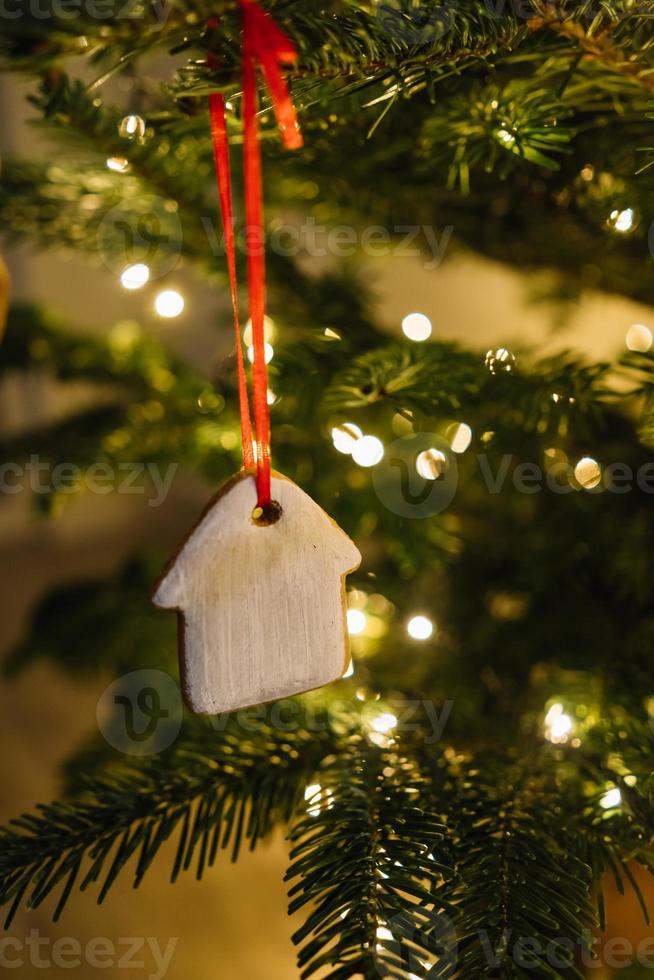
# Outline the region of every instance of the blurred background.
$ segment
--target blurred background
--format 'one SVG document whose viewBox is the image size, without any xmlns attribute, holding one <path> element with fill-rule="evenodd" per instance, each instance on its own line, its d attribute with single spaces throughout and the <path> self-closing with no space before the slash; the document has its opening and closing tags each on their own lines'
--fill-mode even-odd
<svg viewBox="0 0 654 980">
<path fill-rule="evenodd" d="M 290 937 L 294 927 L 285 912 L 286 846 L 281 836 L 232 867 L 226 858 L 207 873 L 201 885 L 186 875 L 172 888 L 168 883 L 169 853 L 158 862 L 136 896 L 121 879 L 100 909 L 87 895 L 74 895 L 60 923 L 52 925 L 49 907 L 17 916 L 9 934 L 23 938 L 36 928 L 43 937 L 77 937 L 82 943 L 103 936 L 117 944 L 126 937 L 152 937 L 162 950 L 173 949 L 164 971 L 169 980 L 243 978 L 250 980 L 292 980 L 296 977 L 295 956 Z M 626 333 L 633 324 L 654 325 L 654 310 L 619 298 L 590 294 L 564 314 L 552 304 L 534 301 L 533 283 L 500 264 L 446 249 L 440 266 L 426 271 L 421 259 L 397 256 L 366 260 L 380 319 L 391 334 L 400 332 L 402 319 L 412 311 L 429 316 L 435 337 L 456 340 L 472 348 L 531 344 L 544 351 L 569 347 L 585 352 L 593 362 L 624 351 Z M 0 620 L 2 653 L 7 655 L 25 635 L 31 609 L 54 585 L 98 578 L 119 567 L 137 542 L 163 554 L 170 551 L 208 495 L 209 488 L 180 475 L 162 507 L 148 507 L 143 495 L 82 495 L 52 520 L 39 519 L 26 493 L 0 497 L 1 564 Z M 11 275 L 11 298 L 39 302 L 62 312 L 70 325 L 103 333 L 118 321 L 136 318 L 197 368 L 227 353 L 233 345 L 228 295 L 211 290 L 180 267 L 140 291 L 128 291 L 103 268 L 92 269 L 66 254 L 39 254 L 21 247 L 3 254 Z M 96 728 L 96 703 L 112 677 L 95 677 L 73 684 L 47 663 L 38 660 L 27 672 L 0 685 L 0 729 L 2 733 L 0 808 L 3 821 L 58 795 L 60 765 Z M 98 391 L 68 384 L 65 390 L 47 378 L 18 376 L 7 378 L 0 389 L 0 426 L 5 434 L 23 432 L 45 420 L 59 418 L 99 397 Z M 0 79 L 3 120 L 0 149 L 30 158 L 53 151 L 29 125 L 30 113 L 20 81 Z M 633 894 L 622 898 L 608 890 L 609 933 L 637 943 L 653 932 L 644 925 Z M 129 967 L 131 977 L 159 976 L 161 967 L 146 942 Z M 181 314 L 164 320 L 154 308 L 162 289 L 178 291 L 185 301 Z M 51 966 L 48 977 L 88 977 L 88 967 Z M 108 979 L 123 976 L 128 967 L 114 963 L 101 970 Z M 22 967 L 20 976 L 43 976 L 38 967 Z M 598 978 L 613 975 L 600 967 L 589 972 Z M 641 883 L 654 902 L 653 886 L 643 879 Z M 641 974 L 621 969 L 624 978 Z"/>
</svg>

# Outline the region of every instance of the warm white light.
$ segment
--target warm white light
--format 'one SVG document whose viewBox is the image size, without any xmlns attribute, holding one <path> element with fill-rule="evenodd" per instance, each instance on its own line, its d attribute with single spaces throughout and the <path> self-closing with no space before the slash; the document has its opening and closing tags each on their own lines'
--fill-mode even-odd
<svg viewBox="0 0 654 980">
<path fill-rule="evenodd" d="M 305 788 L 304 797 L 305 802 L 311 804 L 307 807 L 307 811 L 310 816 L 318 816 L 321 808 L 322 792 L 322 788 L 320 784 L 311 784 Z"/>
<path fill-rule="evenodd" d="M 164 318 L 173 318 L 179 316 L 183 310 L 185 305 L 184 299 L 178 291 L 174 290 L 163 290 L 156 296 L 155 303 L 155 309 L 158 315 Z"/>
<path fill-rule="evenodd" d="M 582 457 L 575 466 L 574 473 L 575 478 L 582 488 L 587 489 L 592 489 L 598 486 L 601 481 L 601 469 L 597 461 L 590 457 Z"/>
<path fill-rule="evenodd" d="M 271 344 L 266 342 L 264 345 L 264 359 L 266 364 L 270 363 L 274 355 L 274 350 Z M 249 346 L 247 351 L 247 355 L 250 362 L 254 363 L 255 354 L 253 346 Z"/>
<path fill-rule="evenodd" d="M 460 423 L 450 436 L 450 442 L 452 450 L 458 454 L 464 453 L 469 448 L 473 435 L 471 427 L 465 423 Z"/>
<path fill-rule="evenodd" d="M 406 337 L 411 340 L 417 342 L 422 342 L 428 339 L 432 332 L 432 324 L 430 320 L 426 315 L 417 312 L 406 315 L 402 322 L 402 329 Z"/>
<path fill-rule="evenodd" d="M 386 927 L 381 926 L 376 929 L 376 938 L 382 940 L 393 941 L 394 937 L 392 932 Z"/>
<path fill-rule="evenodd" d="M 333 444 L 337 451 L 346 455 L 351 455 L 357 441 L 363 437 L 363 432 L 358 426 L 350 422 L 346 422 L 339 426 L 332 428 L 331 433 Z"/>
<path fill-rule="evenodd" d="M 367 623 L 367 617 L 363 611 L 356 609 L 348 609 L 346 614 L 347 618 L 347 623 L 348 633 L 351 635 L 359 635 L 365 630 Z"/>
<path fill-rule="evenodd" d="M 551 706 L 546 715 L 544 723 L 545 725 L 545 737 L 550 741 L 555 744 L 566 742 L 573 727 L 573 722 L 569 715 L 564 713 L 562 704 L 556 703 Z"/>
<path fill-rule="evenodd" d="M 142 288 L 149 281 L 150 271 L 148 266 L 142 263 L 137 263 L 126 268 L 121 275 L 121 283 L 124 288 L 130 290 L 134 290 Z"/>
<path fill-rule="evenodd" d="M 420 641 L 429 639 L 432 636 L 434 627 L 432 621 L 428 618 L 422 615 L 418 615 L 411 618 L 407 625 L 407 631 L 412 638 Z"/>
<path fill-rule="evenodd" d="M 264 317 L 264 340 L 270 342 L 274 339 L 275 331 L 275 321 L 270 317 L 266 315 Z M 253 346 L 252 320 L 249 319 L 244 328 L 243 333 L 244 343 L 249 347 Z"/>
<path fill-rule="evenodd" d="M 271 389 L 267 389 L 267 404 L 270 406 L 274 405 L 277 399 L 276 395 Z"/>
<path fill-rule="evenodd" d="M 373 719 L 370 724 L 375 731 L 381 734 L 387 734 L 395 728 L 397 724 L 397 720 L 396 716 L 389 712 L 382 712 Z"/>
<path fill-rule="evenodd" d="M 506 129 L 499 129 L 497 132 L 498 139 L 504 144 L 511 147 L 515 144 L 516 137 Z"/>
<path fill-rule="evenodd" d="M 420 452 L 416 459 L 415 467 L 417 472 L 423 479 L 432 481 L 440 478 L 448 470 L 448 461 L 446 455 L 440 450 L 433 448 Z"/>
<path fill-rule="evenodd" d="M 123 173 L 129 168 L 129 162 L 126 158 L 120 157 L 111 157 L 106 160 L 106 164 L 107 168 L 115 172 Z"/>
<path fill-rule="evenodd" d="M 634 210 L 630 207 L 623 210 L 613 210 L 610 215 L 610 223 L 613 229 L 622 233 L 626 233 L 633 229 L 634 223 Z"/>
<path fill-rule="evenodd" d="M 345 672 L 342 676 L 344 678 L 348 678 L 354 675 L 354 663 L 351 659 L 350 662 L 349 666 Z"/>
<path fill-rule="evenodd" d="M 639 352 L 646 352 L 650 350 L 654 339 L 651 330 L 646 326 L 642 324 L 633 324 L 626 333 L 626 346 L 630 351 Z"/>
<path fill-rule="evenodd" d="M 139 115 L 131 114 L 124 117 L 121 121 L 119 128 L 119 132 L 122 137 L 129 139 L 142 139 L 145 133 L 146 124 L 143 118 Z"/>
<path fill-rule="evenodd" d="M 510 350 L 504 347 L 497 348 L 488 350 L 485 359 L 485 364 L 489 371 L 495 375 L 504 372 L 509 373 L 513 371 L 516 363 L 516 357 Z"/>
<path fill-rule="evenodd" d="M 351 456 L 357 464 L 363 467 L 370 467 L 375 465 L 380 462 L 384 454 L 384 447 L 381 441 L 375 436 L 367 435 L 357 440 L 352 450 Z"/>
<path fill-rule="evenodd" d="M 620 806 L 621 802 L 621 792 L 619 788 L 611 788 L 604 794 L 600 800 L 600 805 L 604 810 L 614 809 Z"/>
</svg>

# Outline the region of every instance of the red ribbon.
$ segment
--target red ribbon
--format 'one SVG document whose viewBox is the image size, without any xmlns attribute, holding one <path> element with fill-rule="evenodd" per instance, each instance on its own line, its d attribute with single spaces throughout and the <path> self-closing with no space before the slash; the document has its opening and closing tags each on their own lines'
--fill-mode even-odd
<svg viewBox="0 0 654 980">
<path fill-rule="evenodd" d="M 297 54 L 291 42 L 254 0 L 239 0 L 243 21 L 243 100 L 245 211 L 249 309 L 252 326 L 253 352 L 252 382 L 255 444 L 253 438 L 244 362 L 241 341 L 238 305 L 231 183 L 224 97 L 216 92 L 209 96 L 212 135 L 235 326 L 243 460 L 244 468 L 256 468 L 257 499 L 259 507 L 265 507 L 271 500 L 270 429 L 268 398 L 268 375 L 265 357 L 264 317 L 265 313 L 265 238 L 263 222 L 263 201 L 257 113 L 258 109 L 256 78 L 257 65 L 261 68 L 285 146 L 290 149 L 302 146 L 302 140 L 292 100 L 279 66 L 296 62 Z"/>
</svg>

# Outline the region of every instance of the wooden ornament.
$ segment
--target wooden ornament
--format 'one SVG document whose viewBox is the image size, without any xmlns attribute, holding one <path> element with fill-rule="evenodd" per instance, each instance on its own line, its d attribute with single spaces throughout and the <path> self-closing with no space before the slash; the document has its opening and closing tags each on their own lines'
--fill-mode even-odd
<svg viewBox="0 0 654 980">
<path fill-rule="evenodd" d="M 346 616 L 345 576 L 359 566 L 362 557 L 352 541 L 304 491 L 280 474 L 272 473 L 272 498 L 282 510 L 274 523 L 256 522 L 256 482 L 250 471 L 242 471 L 226 484 L 212 500 L 157 584 L 152 602 L 160 608 L 179 612 L 180 663 L 185 699 L 195 713 L 215 714 L 304 692 L 342 677 L 350 663 Z"/>
</svg>

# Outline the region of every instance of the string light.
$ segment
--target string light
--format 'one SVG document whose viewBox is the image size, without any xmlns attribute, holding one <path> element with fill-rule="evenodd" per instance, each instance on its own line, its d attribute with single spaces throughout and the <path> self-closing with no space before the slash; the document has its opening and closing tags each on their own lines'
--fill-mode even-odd
<svg viewBox="0 0 654 980">
<path fill-rule="evenodd" d="M 614 209 L 610 214 L 608 221 L 609 226 L 614 230 L 620 233 L 625 234 L 629 232 L 633 229 L 635 222 L 635 213 L 633 208 L 627 208 L 622 210 Z"/>
<path fill-rule="evenodd" d="M 359 466 L 366 467 L 371 467 L 380 462 L 384 454 L 384 447 L 381 441 L 375 436 L 367 435 L 357 440 L 352 450 L 351 454 L 353 459 Z"/>
<path fill-rule="evenodd" d="M 600 806 L 605 810 L 615 809 L 619 807 L 622 801 L 620 788 L 615 787 L 610 789 L 600 798 Z"/>
<path fill-rule="evenodd" d="M 441 451 L 435 448 L 430 448 L 419 453 L 416 459 L 415 467 L 418 475 L 424 479 L 433 481 L 438 479 L 444 475 L 449 467 L 449 463 L 445 454 Z"/>
<path fill-rule="evenodd" d="M 357 441 L 363 437 L 363 432 L 355 423 L 347 422 L 339 426 L 333 427 L 331 431 L 332 442 L 336 450 L 341 453 L 347 455 L 351 455 Z"/>
<path fill-rule="evenodd" d="M 266 342 L 264 345 L 264 359 L 266 364 L 270 363 L 273 358 L 274 354 L 274 349 L 270 343 Z M 247 351 L 247 355 L 250 362 L 254 363 L 255 354 L 254 351 L 254 347 L 250 346 Z"/>
<path fill-rule="evenodd" d="M 275 323 L 273 319 L 266 315 L 264 318 L 264 340 L 270 342 L 274 339 L 275 331 Z M 243 336 L 244 342 L 248 347 L 252 347 L 253 343 L 252 324 L 252 320 L 249 319 L 246 324 L 243 331 Z"/>
<path fill-rule="evenodd" d="M 452 429 L 448 431 L 448 436 L 452 450 L 458 454 L 462 454 L 469 448 L 473 435 L 471 427 L 465 423 L 460 423 L 455 425 Z"/>
<path fill-rule="evenodd" d="M 646 352 L 650 350 L 654 339 L 651 330 L 646 326 L 642 324 L 633 324 L 626 333 L 626 346 L 630 351 L 639 352 Z"/>
<path fill-rule="evenodd" d="M 348 609 L 346 616 L 348 633 L 351 635 L 359 635 L 365 630 L 367 623 L 367 616 L 362 610 L 356 609 Z"/>
<path fill-rule="evenodd" d="M 176 290 L 163 290 L 155 297 L 155 309 L 158 315 L 164 318 L 174 318 L 180 315 L 184 309 L 185 303 L 183 296 Z"/>
<path fill-rule="evenodd" d="M 304 793 L 304 801 L 309 804 L 307 807 L 307 813 L 311 816 L 315 817 L 319 815 L 324 803 L 328 809 L 333 805 L 333 794 L 330 790 L 324 791 L 320 784 L 314 783 L 306 787 Z"/>
<path fill-rule="evenodd" d="M 427 340 L 430 336 L 432 332 L 432 324 L 430 319 L 424 314 L 415 312 L 405 316 L 402 322 L 402 328 L 403 332 L 407 338 L 415 342 L 422 342 Z"/>
<path fill-rule="evenodd" d="M 119 136 L 132 140 L 141 140 L 145 134 L 146 125 L 144 120 L 141 116 L 134 114 L 129 114 L 122 119 L 119 125 Z"/>
<path fill-rule="evenodd" d="M 129 167 L 129 161 L 123 157 L 111 157 L 106 160 L 106 167 L 114 172 L 123 173 L 127 171 Z"/>
<path fill-rule="evenodd" d="M 390 712 L 381 712 L 372 719 L 369 726 L 376 732 L 380 734 L 386 735 L 393 731 L 397 724 L 397 717 Z"/>
<path fill-rule="evenodd" d="M 413 639 L 421 641 L 429 639 L 432 635 L 434 631 L 434 627 L 432 622 L 428 617 L 421 615 L 416 615 L 409 620 L 407 624 L 407 632 Z"/>
<path fill-rule="evenodd" d="M 485 359 L 485 365 L 490 372 L 495 375 L 502 372 L 510 373 L 514 368 L 516 361 L 516 357 L 511 351 L 504 347 L 498 347 L 487 352 Z"/>
<path fill-rule="evenodd" d="M 129 290 L 136 290 L 142 288 L 148 282 L 150 275 L 150 271 L 147 265 L 143 263 L 137 263 L 126 268 L 121 275 L 120 279 L 123 287 Z"/>
<path fill-rule="evenodd" d="M 564 712 L 562 704 L 557 702 L 550 707 L 544 719 L 545 737 L 554 744 L 560 744 L 568 741 L 568 737 L 571 733 L 573 729 L 573 722 L 571 717 Z"/>
<path fill-rule="evenodd" d="M 575 478 L 580 486 L 584 489 L 589 490 L 598 486 L 601 481 L 602 475 L 599 463 L 591 457 L 586 456 L 580 459 L 576 465 L 574 471 Z"/>
<path fill-rule="evenodd" d="M 496 134 L 499 140 L 506 146 L 511 147 L 515 144 L 516 140 L 515 135 L 511 133 L 507 130 L 502 128 L 496 131 Z"/>
</svg>

